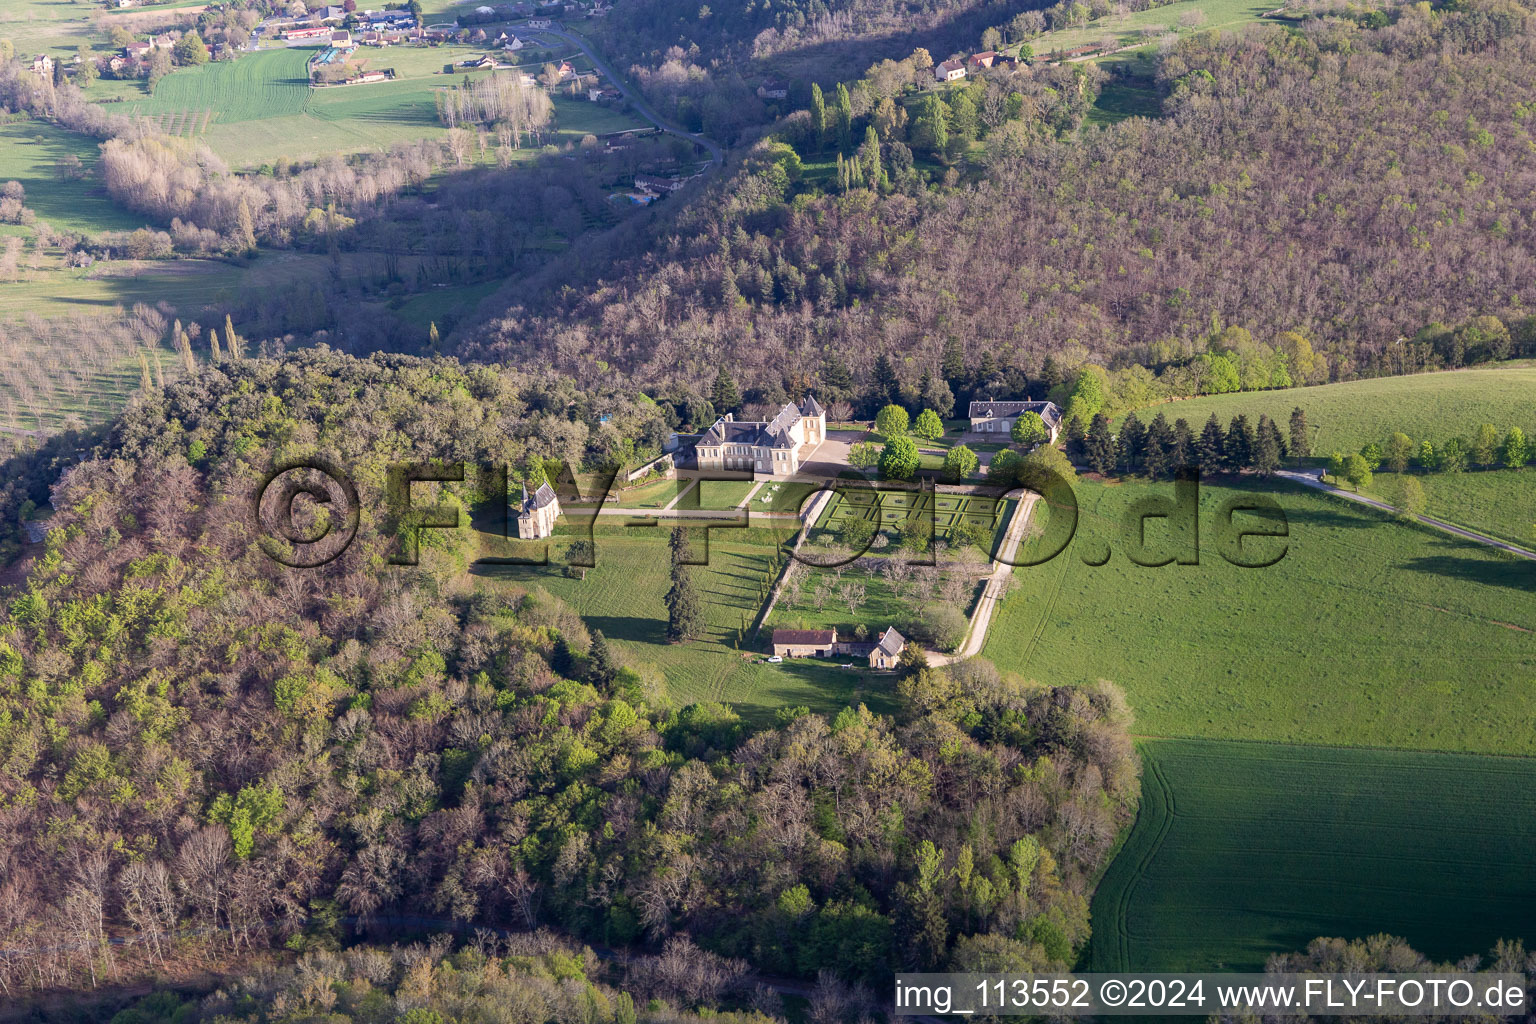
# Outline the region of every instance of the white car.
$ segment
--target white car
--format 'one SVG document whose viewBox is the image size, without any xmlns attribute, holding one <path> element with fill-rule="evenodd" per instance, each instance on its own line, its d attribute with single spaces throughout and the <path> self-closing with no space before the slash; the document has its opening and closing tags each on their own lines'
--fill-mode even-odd
<svg viewBox="0 0 1536 1024">
<path fill-rule="evenodd" d="M 778 664 L 783 662 L 783 657 L 775 655 L 767 658 L 767 662 L 771 664 Z"/>
</svg>

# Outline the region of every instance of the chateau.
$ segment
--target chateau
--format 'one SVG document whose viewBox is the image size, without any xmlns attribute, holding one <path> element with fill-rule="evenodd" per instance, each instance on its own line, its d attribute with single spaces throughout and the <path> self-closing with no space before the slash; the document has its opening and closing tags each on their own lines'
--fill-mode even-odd
<svg viewBox="0 0 1536 1024">
<path fill-rule="evenodd" d="M 758 475 L 789 476 L 798 471 L 802 458 L 819 446 L 826 436 L 826 416 L 824 408 L 811 396 L 807 396 L 800 404 L 786 403 L 772 420 L 764 421 L 735 420 L 728 412 L 701 435 L 694 448 L 699 470 L 726 470 L 751 471 Z"/>
</svg>

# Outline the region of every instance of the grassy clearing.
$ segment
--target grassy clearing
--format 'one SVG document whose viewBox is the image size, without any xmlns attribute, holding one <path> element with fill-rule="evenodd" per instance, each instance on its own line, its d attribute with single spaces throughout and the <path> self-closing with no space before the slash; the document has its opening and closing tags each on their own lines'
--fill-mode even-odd
<svg viewBox="0 0 1536 1024">
<path fill-rule="evenodd" d="M 1201 488 L 1200 564 L 1151 568 L 1130 564 L 1121 521 L 1132 504 L 1153 495 L 1172 496 L 1172 485 L 1080 483 L 1077 536 L 1062 554 L 1043 565 L 1019 569 L 1023 586 L 1002 605 L 983 653 L 1001 667 L 1041 680 L 1109 679 L 1123 685 L 1138 716 L 1138 729 L 1150 735 L 1279 741 L 1495 753 L 1536 754 L 1536 691 L 1529 683 L 1536 670 L 1536 585 L 1531 566 L 1445 535 L 1397 523 L 1383 514 L 1288 485 L 1251 483 Z M 1288 517 L 1285 557 L 1267 568 L 1239 568 L 1220 557 L 1223 502 L 1259 493 L 1275 498 Z M 1170 550 L 1189 536 L 1153 519 L 1147 537 L 1154 552 Z M 1249 552 L 1276 551 L 1276 539 L 1249 538 Z M 1049 524 L 1042 545 L 1059 536 Z"/>
<path fill-rule="evenodd" d="M 0 182 L 17 180 L 25 187 L 25 205 L 34 210 L 39 219 L 56 228 L 87 232 L 134 229 L 144 225 L 144 219 L 119 207 L 108 198 L 93 172 L 100 153 L 95 141 L 43 121 L 24 118 L 0 123 Z M 72 155 L 80 159 L 86 170 L 86 176 L 77 180 L 64 180 L 57 172 L 56 163 Z"/>
<path fill-rule="evenodd" d="M 1530 436 L 1536 436 L 1536 366 L 1523 362 L 1483 368 L 1356 381 L 1285 390 L 1207 396 L 1137 410 L 1144 422 L 1161 411 L 1171 420 L 1182 416 L 1196 429 L 1214 412 L 1224 424 L 1240 412 L 1253 420 L 1266 413 L 1285 429 L 1292 410 L 1299 406 L 1306 412 L 1314 454 L 1325 455 L 1332 450 L 1355 451 L 1371 441 L 1382 442 L 1392 431 L 1401 430 L 1416 440 L 1440 440 L 1455 435 L 1470 436 L 1481 422 L 1492 422 L 1503 431 L 1518 424 Z"/>
<path fill-rule="evenodd" d="M 589 627 L 601 629 L 625 662 L 646 677 L 664 682 L 667 693 L 678 706 L 705 700 L 731 703 L 745 717 L 763 724 L 781 707 L 803 705 L 828 713 L 861 700 L 880 711 L 891 711 L 890 680 L 842 670 L 818 662 L 767 665 L 751 640 L 737 639 L 744 627 L 749 630 L 770 584 L 769 571 L 782 542 L 773 532 L 756 530 L 710 530 L 707 565 L 696 568 L 696 580 L 704 600 L 708 629 L 706 638 L 683 644 L 667 644 L 664 596 L 669 585 L 668 530 L 663 527 L 626 529 L 604 526 L 596 529 L 596 564 L 582 580 L 565 577 L 558 567 L 480 566 L 476 572 L 488 582 L 506 580 L 526 588 L 541 587 L 579 612 Z M 550 558 L 558 558 L 570 538 L 555 537 Z"/>
<path fill-rule="evenodd" d="M 1143 78 L 1117 78 L 1106 82 L 1086 116 L 1086 124 L 1108 125 L 1136 116 L 1154 118 L 1162 115 L 1162 97 L 1151 80 Z"/>
<path fill-rule="evenodd" d="M 1119 16 L 1113 14 L 1077 27 L 1047 32 L 1029 41 L 1037 58 L 1048 59 L 1053 52 L 1069 50 L 1083 45 L 1097 45 L 1112 36 L 1117 48 L 1141 44 L 1149 31 L 1154 39 L 1166 31 L 1180 33 L 1236 28 L 1259 20 L 1263 13 L 1274 8 L 1276 4 L 1255 0 L 1182 0 L 1178 2 Z M 1198 24 L 1181 24 L 1190 19 L 1199 19 Z"/>
<path fill-rule="evenodd" d="M 1398 935 L 1434 959 L 1452 960 L 1489 950 L 1498 939 L 1536 938 L 1536 761 L 1513 758 L 1181 740 L 1143 742 L 1143 800 L 1136 826 L 1094 896 L 1092 970 L 1259 970 L 1270 953 L 1302 949 L 1315 936 L 1359 938 L 1382 932 Z"/>
<path fill-rule="evenodd" d="M 651 508 L 661 508 L 678 495 L 680 483 L 677 479 L 668 480 L 664 479 L 620 490 L 616 490 L 610 494 L 610 503 L 628 507 Z"/>
</svg>

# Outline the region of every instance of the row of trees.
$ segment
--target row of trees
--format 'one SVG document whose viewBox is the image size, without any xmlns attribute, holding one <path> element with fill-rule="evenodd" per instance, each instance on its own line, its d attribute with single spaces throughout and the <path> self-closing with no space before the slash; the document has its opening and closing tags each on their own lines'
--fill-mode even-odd
<svg viewBox="0 0 1536 1024">
<path fill-rule="evenodd" d="M 1357 453 L 1332 452 L 1329 458 L 1329 473 L 1358 487 L 1369 488 L 1375 472 L 1384 466 L 1398 475 L 1413 469 L 1426 473 L 1458 473 L 1471 469 L 1524 469 L 1536 453 L 1522 428 L 1516 426 L 1503 433 L 1494 424 L 1482 423 L 1471 438 L 1454 436 L 1438 441 L 1426 439 L 1416 442 L 1402 431 L 1394 431 L 1383 443 L 1370 442 Z M 1410 511 L 1423 511 L 1422 487 L 1405 480 L 1407 504 L 1418 506 Z"/>
<path fill-rule="evenodd" d="M 1086 432 L 1075 432 L 1068 444 L 1099 474 L 1144 474 L 1153 478 L 1169 477 L 1186 468 L 1197 468 L 1206 473 L 1236 473 L 1250 470 L 1266 476 L 1274 472 L 1289 457 L 1306 458 L 1310 452 L 1305 413 L 1298 407 L 1291 416 L 1288 436 L 1265 414 L 1254 423 L 1244 414 L 1235 415 L 1225 429 L 1213 413 L 1197 435 L 1183 417 L 1170 424 L 1163 412 L 1144 425 L 1134 413 L 1126 415 L 1116 432 L 1105 415 L 1097 413 Z"/>
</svg>

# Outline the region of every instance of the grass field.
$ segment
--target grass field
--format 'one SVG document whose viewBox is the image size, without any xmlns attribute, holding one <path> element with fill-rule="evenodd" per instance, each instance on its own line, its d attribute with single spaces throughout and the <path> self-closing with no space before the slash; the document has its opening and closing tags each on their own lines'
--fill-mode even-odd
<svg viewBox="0 0 1536 1024">
<path fill-rule="evenodd" d="M 1151 735 L 1395 747 L 1452 751 L 1536 754 L 1536 690 L 1530 683 L 1536 672 L 1536 579 L 1531 564 L 1502 557 L 1481 546 L 1393 521 L 1389 516 L 1285 484 L 1202 487 L 1199 564 L 1148 568 L 1130 563 L 1121 526 L 1127 508 L 1153 494 L 1172 496 L 1172 485 L 1078 483 L 1081 510 L 1076 537 L 1062 554 L 1040 566 L 1021 568 L 1022 587 L 1005 601 L 993 623 L 983 654 L 1001 667 L 1038 680 L 1110 679 L 1125 688 L 1142 732 Z M 1276 498 L 1288 519 L 1289 538 L 1249 540 L 1257 554 L 1285 543 L 1284 558 L 1267 568 L 1239 568 L 1221 557 L 1220 514 L 1224 501 L 1262 491 Z M 1147 533 L 1153 551 L 1166 550 L 1170 533 L 1154 520 Z"/>
<path fill-rule="evenodd" d="M 1536 940 L 1536 760 L 1428 753 L 1158 739 L 1141 744 L 1144 767 L 1142 804 L 1136 826 L 1093 897 L 1092 970 L 1260 970 L 1267 954 L 1301 949 L 1316 936 L 1359 938 L 1382 932 L 1397 935 L 1436 960 L 1487 952 L 1499 938 Z"/>
<path fill-rule="evenodd" d="M 1134 116 L 1149 117 L 1160 117 L 1162 112 L 1162 97 L 1150 79 L 1137 77 L 1126 79 L 1112 79 L 1103 85 L 1095 102 L 1086 115 L 1085 123 L 1096 125 L 1112 124 Z"/>
<path fill-rule="evenodd" d="M 1171 420 L 1184 417 L 1196 431 L 1213 412 L 1225 424 L 1240 412 L 1254 422 L 1261 413 L 1271 416 L 1286 431 L 1292 409 L 1303 407 L 1313 434 L 1312 453 L 1325 456 L 1332 450 L 1355 451 L 1371 441 L 1381 442 L 1394 430 L 1402 430 L 1415 440 L 1440 440 L 1455 435 L 1470 436 L 1481 422 L 1492 422 L 1503 431 L 1518 424 L 1530 436 L 1536 436 L 1536 367 L 1527 362 L 1492 367 L 1355 381 L 1304 388 L 1208 396 L 1148 407 L 1136 413 L 1145 422 L 1161 411 Z"/>
<path fill-rule="evenodd" d="M 708 634 L 703 640 L 681 644 L 667 644 L 664 596 L 669 586 L 668 530 L 664 527 L 627 529 L 604 526 L 597 529 L 595 565 L 582 580 L 565 577 L 558 567 L 479 566 L 477 573 L 488 581 L 507 580 L 525 588 L 540 587 L 569 604 L 591 628 L 601 629 L 627 664 L 649 678 L 663 681 L 670 699 L 678 706 L 700 701 L 727 701 L 752 722 L 767 723 L 779 707 L 801 705 L 828 712 L 862 701 L 879 711 L 891 711 L 890 680 L 810 661 L 768 665 L 752 640 L 736 645 L 744 622 L 749 630 L 770 584 L 768 573 L 781 539 L 768 530 L 710 530 L 708 565 L 696 569 L 696 578 L 705 606 Z M 555 537 L 551 557 L 556 558 L 570 538 Z"/>
<path fill-rule="evenodd" d="M 0 182 L 17 180 L 25 187 L 25 205 L 35 211 L 39 219 L 56 228 L 78 231 L 132 230 L 145 224 L 144 219 L 117 206 L 107 197 L 98 179 L 91 173 L 100 154 L 95 141 L 39 120 L 16 118 L 0 123 Z M 56 171 L 55 163 L 71 155 L 78 157 L 86 167 L 87 176 L 78 180 L 63 180 Z"/>
<path fill-rule="evenodd" d="M 92 41 L 90 18 L 100 8 L 68 0 L 0 0 L 0 38 L 11 39 L 18 57 L 48 51 L 56 55 L 69 52 Z"/>
<path fill-rule="evenodd" d="M 1410 474 L 1419 481 L 1426 498 L 1426 514 L 1529 548 L 1536 542 L 1536 470 L 1529 468 L 1522 471 L 1499 470 L 1458 473 Z M 1395 494 L 1396 474 L 1377 472 L 1367 492 L 1390 502 Z"/>
<path fill-rule="evenodd" d="M 435 137 L 444 132 L 436 113 L 436 91 L 466 82 L 475 76 L 438 74 L 444 65 L 484 52 L 484 47 L 446 46 L 427 49 L 410 47 L 359 50 L 358 56 L 368 67 L 393 68 L 399 77 L 393 81 L 360 86 L 310 89 L 305 65 L 317 48 L 274 47 L 230 61 L 177 71 L 162 80 L 153 96 L 121 103 L 122 111 L 144 117 L 171 134 L 199 137 L 235 167 L 262 166 L 282 157 L 299 160 L 335 153 L 384 150 L 396 142 Z M 579 142 L 583 136 L 640 127 L 644 124 L 622 112 L 558 94 L 551 142 Z"/>
<path fill-rule="evenodd" d="M 1045 33 L 1029 41 L 1037 58 L 1048 59 L 1052 53 L 1101 42 L 1113 36 L 1118 48 L 1143 43 L 1145 30 L 1159 35 L 1166 30 L 1179 33 L 1234 28 L 1257 21 L 1264 12 L 1274 8 L 1274 4 L 1251 0 L 1182 0 L 1173 3 L 1119 16 L 1112 14 L 1080 26 Z M 1204 19 L 1197 24 L 1183 25 L 1181 20 L 1196 12 Z"/>
</svg>

